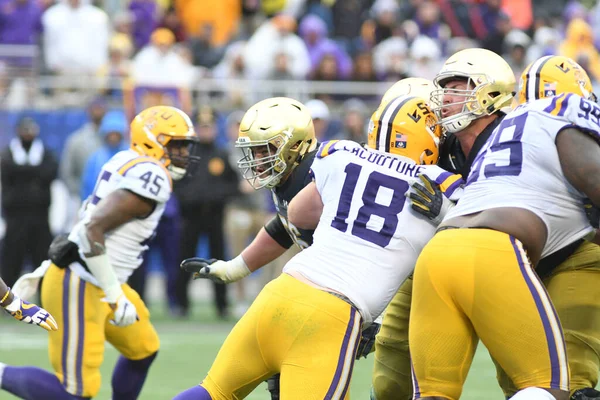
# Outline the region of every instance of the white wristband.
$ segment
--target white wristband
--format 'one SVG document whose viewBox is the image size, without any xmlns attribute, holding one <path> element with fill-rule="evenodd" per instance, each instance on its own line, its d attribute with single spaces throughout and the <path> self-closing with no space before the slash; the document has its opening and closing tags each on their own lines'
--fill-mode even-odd
<svg viewBox="0 0 600 400">
<path fill-rule="evenodd" d="M 21 304 L 21 300 L 18 296 L 13 293 L 13 301 L 9 304 L 4 307 L 6 310 L 12 313 L 17 312 L 20 308 Z"/>
<path fill-rule="evenodd" d="M 85 261 L 90 271 L 98 281 L 101 288 L 105 293 L 107 302 L 112 304 L 116 303 L 117 299 L 123 294 L 120 283 L 111 264 L 107 253 L 92 257 L 87 257 Z"/>
<path fill-rule="evenodd" d="M 231 281 L 236 281 L 243 278 L 251 273 L 248 267 L 241 254 L 228 262 L 229 266 L 227 270 L 227 278 Z"/>
</svg>

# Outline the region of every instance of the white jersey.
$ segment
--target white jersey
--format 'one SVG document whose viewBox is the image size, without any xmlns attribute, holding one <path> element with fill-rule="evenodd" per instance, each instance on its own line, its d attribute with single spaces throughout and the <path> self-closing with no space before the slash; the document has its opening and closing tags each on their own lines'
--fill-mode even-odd
<svg viewBox="0 0 600 400">
<path fill-rule="evenodd" d="M 342 293 L 357 307 L 366 326 L 381 314 L 401 284 L 413 270 L 419 253 L 435 232 L 435 225 L 412 210 L 410 201 L 405 197 L 410 182 L 415 180 L 423 168 L 409 159 L 370 149 L 365 149 L 357 143 L 349 141 L 330 141 L 322 144 L 312 165 L 314 180 L 324 205 L 323 211 L 313 237 L 313 245 L 296 255 L 284 268 L 284 272 L 296 271 L 318 285 Z"/>
<path fill-rule="evenodd" d="M 157 226 L 172 192 L 172 184 L 170 175 L 163 165 L 153 158 L 141 156 L 132 150 L 128 150 L 117 153 L 103 167 L 99 175 L 93 192 L 83 205 L 81 219 L 72 230 L 69 240 L 79 244 L 78 233 L 90 219 L 99 201 L 118 189 L 125 189 L 156 202 L 156 206 L 150 215 L 145 218 L 132 220 L 119 227 L 105 236 L 105 246 L 111 263 L 120 282 L 125 283 L 134 270 L 142 263 L 144 253 L 148 248 L 148 243 L 154 235 Z M 96 279 L 78 263 L 73 263 L 70 268 L 83 279 L 98 286 Z M 81 255 L 85 261 L 85 256 Z"/>
<path fill-rule="evenodd" d="M 599 123 L 600 107 L 574 94 L 563 95 L 539 100 L 519 106 L 504 118 L 475 159 L 464 192 L 457 205 L 446 216 L 444 220 L 498 207 L 513 207 L 526 209 L 536 214 L 546 224 L 548 237 L 541 256 L 546 256 L 585 236 L 593 230 L 586 217 L 583 205 L 584 194 L 577 190 L 566 180 L 561 167 L 555 140 L 559 132 L 568 126 L 577 126 L 600 139 L 600 127 Z"/>
</svg>

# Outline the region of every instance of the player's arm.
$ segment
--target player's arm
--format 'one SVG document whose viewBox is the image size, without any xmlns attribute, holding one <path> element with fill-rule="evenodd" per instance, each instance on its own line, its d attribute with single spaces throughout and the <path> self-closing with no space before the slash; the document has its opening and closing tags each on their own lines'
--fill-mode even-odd
<svg viewBox="0 0 600 400">
<path fill-rule="evenodd" d="M 80 232 L 79 245 L 86 258 L 86 263 L 90 271 L 98 281 L 106 296 L 106 300 L 115 311 L 114 324 L 124 326 L 134 323 L 137 317 L 134 306 L 125 298 L 114 269 L 111 264 L 105 246 L 105 235 L 117 228 L 134 219 L 147 217 L 153 212 L 156 202 L 125 189 L 119 189 L 114 191 L 101 200 L 92 214 L 90 220 Z"/>
<path fill-rule="evenodd" d="M 566 178 L 575 188 L 586 194 L 594 205 L 600 206 L 600 146 L 596 140 L 587 133 L 574 127 L 569 127 L 561 131 L 556 138 L 556 144 L 562 168 Z"/>
<path fill-rule="evenodd" d="M 0 306 L 8 313 L 16 319 L 22 322 L 39 326 L 48 331 L 54 331 L 58 330 L 58 326 L 55 320 L 46 310 L 36 305 L 23 300 L 14 294 L 2 279 L 0 277 Z"/>
<path fill-rule="evenodd" d="M 297 227 L 303 229 L 315 229 L 317 226 L 321 216 L 324 207 L 321 196 L 315 183 L 311 182 L 296 195 L 289 204 L 288 209 L 288 218 L 291 223 Z"/>
<path fill-rule="evenodd" d="M 253 241 L 234 259 L 227 261 L 213 259 L 193 258 L 184 260 L 181 265 L 182 269 L 193 274 L 194 279 L 209 279 L 221 283 L 229 283 L 237 281 L 248 275 L 252 272 L 273 261 L 282 255 L 293 243 L 279 216 L 275 216 L 272 220 L 267 223 L 259 232 Z"/>
</svg>

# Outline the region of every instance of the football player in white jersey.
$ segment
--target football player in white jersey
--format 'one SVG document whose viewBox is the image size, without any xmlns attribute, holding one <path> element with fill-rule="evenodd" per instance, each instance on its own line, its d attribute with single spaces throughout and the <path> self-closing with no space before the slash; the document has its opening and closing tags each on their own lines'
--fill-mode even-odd
<svg viewBox="0 0 600 400">
<path fill-rule="evenodd" d="M 49 354 L 55 375 L 35 367 L 17 367 L 0 365 L 0 388 L 24 399 L 47 399 L 52 400 L 92 398 L 97 395 L 101 383 L 100 370 L 106 341 L 110 342 L 121 354 L 113 373 L 112 384 L 112 399 L 136 399 L 140 393 L 148 371 L 159 350 L 159 339 L 150 319 L 149 312 L 137 293 L 126 284 L 127 279 L 140 264 L 172 190 L 172 179 L 182 179 L 192 158 L 191 149 L 197 139 L 190 118 L 178 108 L 158 106 L 143 110 L 131 123 L 131 149 L 118 153 L 103 166 L 92 194 L 82 206 L 81 220 L 73 229 L 68 239 L 53 243 L 52 260 L 33 273 L 37 277 L 44 276 L 41 291 L 42 302 L 56 318 L 62 329 L 49 335 Z"/>
<path fill-rule="evenodd" d="M 11 291 L 4 281 L 0 277 L 0 306 L 8 313 L 16 319 L 22 322 L 37 325 L 48 331 L 57 330 L 58 328 L 57 324 L 53 317 L 45 309 L 21 299 Z"/>
<path fill-rule="evenodd" d="M 285 399 L 315 398 L 342 399 L 350 397 L 348 390 L 356 351 L 363 326 L 368 325 L 381 313 L 411 271 L 420 250 L 434 232 L 435 226 L 410 208 L 410 201 L 404 196 L 411 182 L 421 171 L 419 164 L 433 164 L 437 161 L 440 132 L 435 117 L 422 98 L 405 96 L 395 99 L 375 113 L 367 149 L 351 141 L 330 141 L 322 144 L 311 167 L 314 181 L 297 194 L 289 205 L 288 216 L 296 226 L 306 229 L 316 228 L 312 245 L 294 257 L 286 266 L 283 274 L 265 287 L 247 312 L 230 333 L 203 383 L 180 394 L 174 399 L 181 400 L 237 399 L 246 397 L 265 377 L 281 372 L 281 396 Z"/>
<path fill-rule="evenodd" d="M 564 92 L 559 95 L 523 104 L 507 115 L 475 158 L 464 192 L 456 207 L 447 214 L 434 238 L 423 249 L 415 269 L 409 338 L 413 369 L 414 399 L 459 399 L 479 337 L 519 391 L 516 396 L 530 399 L 569 399 L 569 370 L 562 328 L 551 301 L 534 269 L 539 260 L 581 238 L 593 236 L 594 231 L 586 217 L 582 201 L 587 197 L 596 205 L 600 204 L 600 107 L 583 97 L 589 97 L 589 78 L 577 64 L 571 60 L 563 66 L 565 74 L 560 81 Z M 566 73 L 575 67 L 578 73 Z"/>
</svg>

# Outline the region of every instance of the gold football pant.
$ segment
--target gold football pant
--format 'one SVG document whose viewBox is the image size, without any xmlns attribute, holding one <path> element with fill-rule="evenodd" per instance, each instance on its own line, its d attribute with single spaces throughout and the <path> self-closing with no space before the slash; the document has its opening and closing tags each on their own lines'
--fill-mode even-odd
<svg viewBox="0 0 600 400">
<path fill-rule="evenodd" d="M 567 354 L 570 370 L 570 384 L 572 392 L 579 389 L 596 387 L 600 368 L 600 289 L 600 247 L 592 243 L 584 242 L 577 250 L 543 281 L 557 312 L 562 325 L 566 343 Z M 498 380 L 506 396 L 512 396 L 517 390 L 508 376 L 498 367 Z"/>
<path fill-rule="evenodd" d="M 501 232 L 485 229 L 452 229 L 437 233 L 422 251 L 415 268 L 412 307 L 410 317 L 409 336 L 415 398 L 438 396 L 450 399 L 459 399 L 479 338 L 484 343 L 492 356 L 499 363 L 518 389 L 533 387 L 569 390 L 569 376 L 564 339 L 559 320 L 546 291 L 530 264 L 520 242 Z"/>
<path fill-rule="evenodd" d="M 56 375 L 69 393 L 84 397 L 96 397 L 101 385 L 100 366 L 103 360 L 105 341 L 109 342 L 125 357 L 132 360 L 138 360 L 146 358 L 159 350 L 159 341 L 158 336 L 150 321 L 150 313 L 137 293 L 126 284 L 121 285 L 125 295 L 135 306 L 140 320 L 126 327 L 117 327 L 108 322 L 113 316 L 110 306 L 102 299 L 106 296 L 100 288 L 81 279 L 69 269 L 62 269 L 52 265 L 44 277 L 41 290 L 41 296 L 43 307 L 55 317 L 60 329 L 49 333 L 49 358 Z"/>
<path fill-rule="evenodd" d="M 408 332 L 413 280 L 411 275 L 401 286 L 387 308 L 382 323 L 381 329 L 376 338 L 372 382 L 373 387 L 372 392 L 375 399 L 380 400 L 407 400 L 412 398 L 413 391 L 412 389 L 410 359 L 408 339 Z"/>
<path fill-rule="evenodd" d="M 283 400 L 349 399 L 349 387 L 355 356 L 361 333 L 361 317 L 357 310 L 348 303 L 333 295 L 310 286 L 284 273 L 265 286 L 249 309 L 232 330 L 222 346 L 202 385 L 210 394 L 213 400 L 232 399 L 241 399 L 247 396 L 258 384 L 276 373 L 281 372 L 280 394 Z"/>
</svg>

